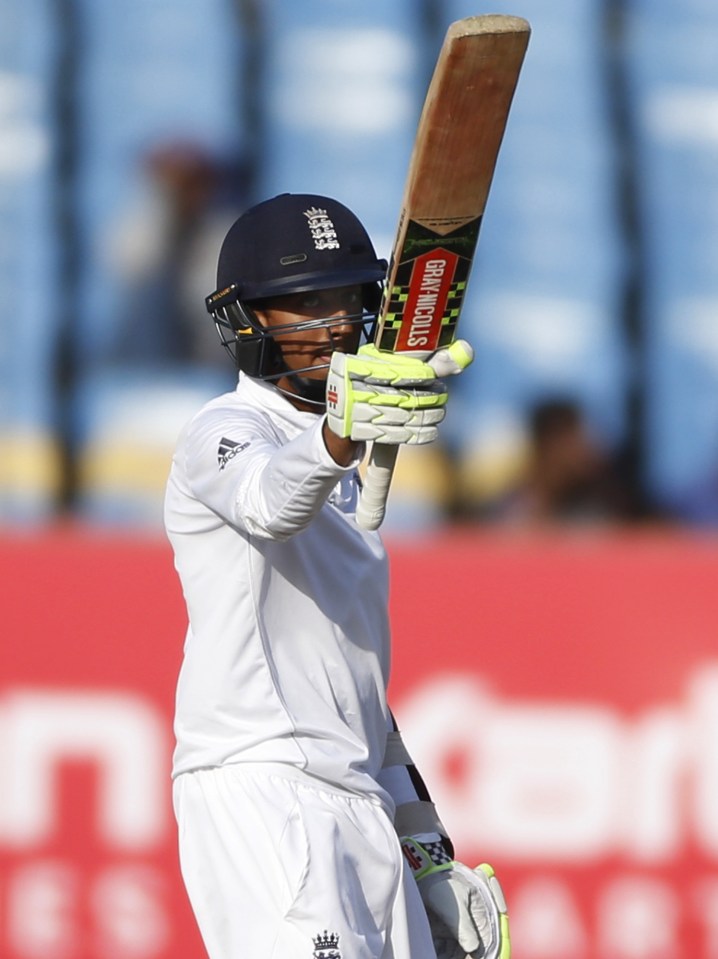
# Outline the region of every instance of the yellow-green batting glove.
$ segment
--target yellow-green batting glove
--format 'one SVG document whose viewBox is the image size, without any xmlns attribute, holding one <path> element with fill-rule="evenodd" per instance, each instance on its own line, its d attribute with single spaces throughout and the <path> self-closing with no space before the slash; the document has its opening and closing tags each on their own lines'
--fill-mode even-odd
<svg viewBox="0 0 718 959">
<path fill-rule="evenodd" d="M 472 870 L 462 863 L 449 859 L 438 836 L 406 837 L 401 838 L 402 849 L 416 879 L 426 910 L 438 959 L 510 959 L 511 952 L 507 909 L 502 889 L 491 866 L 483 864 Z"/>
<path fill-rule="evenodd" d="M 428 363 L 407 355 L 382 352 L 370 344 L 361 347 L 357 354 L 333 353 L 331 362 L 326 391 L 328 425 L 336 435 L 358 441 L 377 441 L 382 443 L 419 445 L 431 442 L 437 438 L 439 424 L 445 416 L 447 389 L 433 365 L 434 358 L 438 358 L 440 375 L 458 372 L 472 360 L 473 353 L 468 345 L 458 340 L 451 348 L 439 351 Z"/>
</svg>

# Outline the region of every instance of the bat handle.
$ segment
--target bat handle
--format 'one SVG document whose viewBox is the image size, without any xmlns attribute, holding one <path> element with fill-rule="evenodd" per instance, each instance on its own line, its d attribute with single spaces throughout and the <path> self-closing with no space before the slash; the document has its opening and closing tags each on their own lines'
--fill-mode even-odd
<svg viewBox="0 0 718 959">
<path fill-rule="evenodd" d="M 359 526 L 367 530 L 377 530 L 384 518 L 387 500 L 399 446 L 378 443 L 374 443 L 370 455 L 364 480 L 364 484 L 357 507 L 356 516 Z"/>
</svg>

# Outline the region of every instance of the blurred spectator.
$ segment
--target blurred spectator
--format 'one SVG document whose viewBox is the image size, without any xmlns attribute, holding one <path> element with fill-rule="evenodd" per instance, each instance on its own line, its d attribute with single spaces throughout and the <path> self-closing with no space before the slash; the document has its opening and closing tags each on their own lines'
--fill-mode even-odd
<svg viewBox="0 0 718 959">
<path fill-rule="evenodd" d="M 109 321 L 107 338 L 97 347 L 78 380 L 74 405 L 75 464 L 74 506 L 78 514 L 94 522 L 152 527 L 161 522 L 164 487 L 176 437 L 200 401 L 234 387 L 237 373 L 219 346 L 214 325 L 204 306 L 204 299 L 215 287 L 216 253 L 241 204 L 247 178 L 243 165 L 225 163 L 191 141 L 172 141 L 156 146 L 143 156 L 141 185 L 132 205 L 108 229 L 104 251 Z"/>
<path fill-rule="evenodd" d="M 170 142 L 151 149 L 143 160 L 146 192 L 116 226 L 107 246 L 112 269 L 125 286 L 106 360 L 113 364 L 183 364 L 227 368 L 226 360 L 217 349 L 216 331 L 203 308 L 204 297 L 214 288 L 214 265 L 217 250 L 239 206 L 247 175 L 240 165 L 226 165 L 192 142 Z"/>
<path fill-rule="evenodd" d="M 591 434 L 579 405 L 571 399 L 557 397 L 538 402 L 529 414 L 526 463 L 518 482 L 490 511 L 490 519 L 511 524 L 528 526 L 601 524 L 627 518 L 629 510 L 629 495 L 611 458 Z"/>
<path fill-rule="evenodd" d="M 676 521 L 687 525 L 714 529 L 718 528 L 718 472 L 714 472 L 704 482 L 697 484 L 681 496 L 677 496 L 667 505 Z"/>
</svg>

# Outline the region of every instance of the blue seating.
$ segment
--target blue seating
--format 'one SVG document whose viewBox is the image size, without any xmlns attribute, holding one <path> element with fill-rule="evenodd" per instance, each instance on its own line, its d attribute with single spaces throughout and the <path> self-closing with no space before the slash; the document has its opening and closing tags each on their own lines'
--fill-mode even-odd
<svg viewBox="0 0 718 959">
<path fill-rule="evenodd" d="M 382 255 L 388 256 L 398 218 L 404 181 L 427 78 L 421 24 L 413 0 L 370 0 L 354 4 L 338 4 L 332 0 L 309 0 L 299 3 L 268 5 L 265 59 L 267 99 L 265 106 L 265 149 L 257 191 L 264 197 L 281 192 L 314 192 L 335 197 L 349 206 L 362 218 Z"/>
<path fill-rule="evenodd" d="M 95 518 L 144 519 L 159 508 L 160 473 L 144 486 L 128 480 L 126 500 L 110 477 L 111 447 L 140 404 L 163 409 L 155 384 L 162 384 L 179 408 L 232 384 L 233 377 L 201 300 L 213 287 L 217 251 L 229 223 L 249 203 L 285 190 L 326 193 L 346 202 L 366 223 L 381 256 L 390 252 L 418 116 L 436 55 L 449 22 L 478 12 L 470 0 L 375 0 L 350 5 L 327 0 L 260 4 L 251 24 L 241 4 L 187 0 L 128 0 L 120 5 L 76 0 L 71 20 L 58 25 L 49 0 L 5 0 L 0 48 L 3 143 L 0 179 L 0 520 L 43 521 L 55 514 L 61 483 L 61 441 L 74 457 L 80 482 L 78 510 Z M 522 6 L 496 0 L 493 12 L 520 13 L 532 22 L 533 33 L 491 191 L 460 331 L 478 351 L 475 364 L 454 383 L 448 416 L 424 482 L 416 482 L 422 459 L 401 458 L 392 510 L 398 527 L 418 528 L 439 520 L 454 464 L 469 496 L 490 497 L 512 480 L 525 449 L 527 414 L 536 403 L 555 396 L 574 399 L 601 444 L 614 449 L 627 437 L 627 395 L 637 383 L 644 392 L 645 483 L 654 500 L 678 517 L 697 524 L 718 522 L 718 276 L 714 256 L 718 225 L 716 145 L 718 4 L 713 0 L 628 0 L 623 31 L 608 41 L 602 0 L 525 0 Z M 627 82 L 625 113 L 636 133 L 630 143 L 618 142 L 605 70 L 608 54 L 618 58 Z M 626 342 L 626 278 L 631 266 L 639 266 L 641 350 Z M 616 185 L 626 158 L 634 175 L 638 236 L 627 237 Z M 187 228 L 173 231 L 182 176 L 186 196 L 205 190 L 202 208 Z M 163 416 L 167 434 L 156 439 L 157 461 L 165 462 L 177 423 Z M 69 357 L 74 391 L 68 394 L 58 375 L 58 356 Z M 145 445 L 146 464 L 156 455 Z"/>
<path fill-rule="evenodd" d="M 520 459 L 526 412 L 535 403 L 557 394 L 573 398 L 583 409 L 593 429 L 608 446 L 618 443 L 625 434 L 626 361 L 620 306 L 623 249 L 616 214 L 614 148 L 607 110 L 601 47 L 601 3 L 596 0 L 557 0 L 549 4 L 529 1 L 519 6 L 501 1 L 492 5 L 492 12 L 525 15 L 533 30 L 489 197 L 460 332 L 476 346 L 477 360 L 456 384 L 447 419 L 447 435 L 466 464 L 473 496 L 492 496 Z M 475 5 L 462 1 L 440 5 L 447 22 L 476 12 Z"/>
<path fill-rule="evenodd" d="M 78 375 L 73 440 L 77 452 L 80 513 L 99 521 L 144 523 L 151 515 L 159 523 L 169 456 L 189 403 L 219 391 L 235 378 L 202 301 L 214 287 L 217 255 L 224 233 L 237 212 L 232 187 L 240 173 L 245 134 L 240 103 L 241 24 L 224 0 L 207 0 L 200 11 L 193 0 L 131 0 L 117 5 L 85 0 L 80 5 L 82 46 L 77 55 L 77 167 L 75 178 L 80 255 L 75 335 Z M 144 408 L 146 418 L 156 418 L 156 429 L 141 429 L 135 415 Z M 159 394 L 163 388 L 175 404 L 176 416 L 168 415 Z"/>
<path fill-rule="evenodd" d="M 664 0 L 636 0 L 627 33 L 627 59 L 631 81 L 631 108 L 636 124 L 639 169 L 638 196 L 644 251 L 645 287 L 643 323 L 646 341 L 645 351 L 647 479 L 649 490 L 660 505 L 682 519 L 697 523 L 718 521 L 718 276 L 716 253 L 718 230 L 718 52 L 718 7 L 713 0 L 698 0 L 677 6 Z"/>
<path fill-rule="evenodd" d="M 21 523 L 43 521 L 53 514 L 60 485 L 60 465 L 57 442 L 54 362 L 62 310 L 55 198 L 54 153 L 49 134 L 53 96 L 56 44 L 46 4 L 35 0 L 4 0 L 0 38 L 0 99 L 2 103 L 2 159 L 0 163 L 0 521 Z"/>
</svg>

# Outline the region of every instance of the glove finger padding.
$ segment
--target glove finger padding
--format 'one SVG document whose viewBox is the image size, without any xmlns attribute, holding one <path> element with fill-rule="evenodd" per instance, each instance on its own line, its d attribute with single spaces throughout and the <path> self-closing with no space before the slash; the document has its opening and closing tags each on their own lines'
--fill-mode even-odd
<svg viewBox="0 0 718 959">
<path fill-rule="evenodd" d="M 436 440 L 438 423 L 444 418 L 447 395 L 446 387 L 429 365 L 417 359 L 395 354 L 382 354 L 373 346 L 364 346 L 357 355 L 333 353 L 327 383 L 327 423 L 335 434 L 358 441 L 377 440 L 384 443 L 420 445 Z"/>
<path fill-rule="evenodd" d="M 437 375 L 433 366 L 408 354 L 380 351 L 374 344 L 366 344 L 361 347 L 356 355 L 346 354 L 348 361 L 348 371 L 352 378 L 362 380 L 368 383 L 390 385 L 397 388 L 412 387 L 420 387 L 435 380 Z"/>
<path fill-rule="evenodd" d="M 510 943 L 506 905 L 501 887 L 491 867 L 484 863 L 473 871 L 461 863 L 453 862 L 451 868 L 431 873 L 419 880 L 419 886 L 429 919 L 438 959 L 509 959 L 510 955 Z"/>
<path fill-rule="evenodd" d="M 447 393 L 445 384 L 441 381 L 427 382 L 420 387 L 402 386 L 386 386 L 375 384 L 368 384 L 367 380 L 357 379 L 352 375 L 350 376 L 354 402 L 376 407 L 399 407 L 410 410 L 419 409 L 435 409 L 444 405 L 446 401 Z"/>
</svg>

